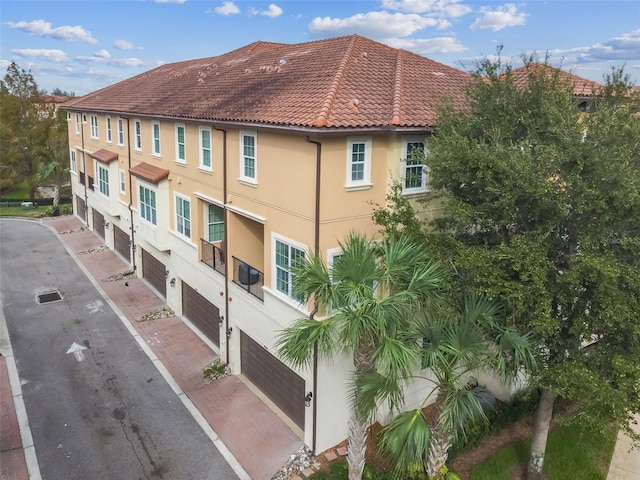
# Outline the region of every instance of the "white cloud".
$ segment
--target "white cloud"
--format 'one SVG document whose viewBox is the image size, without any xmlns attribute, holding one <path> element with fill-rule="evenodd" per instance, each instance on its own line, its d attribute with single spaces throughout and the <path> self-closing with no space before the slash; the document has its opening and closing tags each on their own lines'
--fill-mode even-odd
<svg viewBox="0 0 640 480">
<path fill-rule="evenodd" d="M 395 48 L 400 48 L 422 55 L 444 54 L 462 52 L 468 50 L 455 37 L 438 37 L 429 39 L 399 39 L 397 38 L 385 40 L 385 43 Z"/>
<path fill-rule="evenodd" d="M 120 50 L 131 50 L 135 48 L 136 48 L 132 42 L 126 40 L 120 39 L 116 39 L 113 43 L 114 48 L 116 48 Z M 137 48 L 140 49 L 140 47 Z"/>
<path fill-rule="evenodd" d="M 283 11 L 280 7 L 274 4 L 270 4 L 267 10 L 265 11 L 260 12 L 260 15 L 266 16 L 271 18 L 275 18 L 281 15 L 282 15 Z"/>
<path fill-rule="evenodd" d="M 413 13 L 432 14 L 444 17 L 456 18 L 472 12 L 472 8 L 468 5 L 461 3 L 460 0 L 382 0 L 382 4 L 383 8 Z"/>
<path fill-rule="evenodd" d="M 371 12 L 364 14 L 358 14 L 344 19 L 327 17 L 318 17 L 313 19 L 309 26 L 310 32 L 316 35 L 327 36 L 357 34 L 371 38 L 407 37 L 418 31 L 431 27 L 438 27 L 442 25 L 439 20 L 414 14 L 391 13 L 384 11 L 380 12 Z"/>
<path fill-rule="evenodd" d="M 576 60 L 580 62 L 604 61 L 611 60 L 640 60 L 640 28 L 630 33 L 609 39 L 602 43 L 598 43 L 592 46 L 582 48 Z"/>
<path fill-rule="evenodd" d="M 33 57 L 46 60 L 57 63 L 62 63 L 68 61 L 68 57 L 63 51 L 55 49 L 12 49 L 11 52 L 16 55 L 23 57 Z"/>
<path fill-rule="evenodd" d="M 105 49 L 102 49 L 97 52 L 94 53 L 94 56 L 107 59 L 111 57 L 110 53 Z"/>
<path fill-rule="evenodd" d="M 526 23 L 527 14 L 517 11 L 517 8 L 515 4 L 506 4 L 496 9 L 492 10 L 487 7 L 482 7 L 481 10 L 482 15 L 471 25 L 470 30 L 487 30 L 498 31 L 508 27 L 523 25 Z"/>
<path fill-rule="evenodd" d="M 93 56 L 79 56 L 75 57 L 75 60 L 81 63 L 90 63 L 103 64 L 121 67 L 135 67 L 144 65 L 143 61 L 137 58 L 113 58 L 105 51 L 104 50 L 95 53 Z M 105 52 L 108 56 L 103 56 Z"/>
<path fill-rule="evenodd" d="M 60 40 L 71 41 L 79 41 L 91 44 L 98 44 L 98 41 L 93 37 L 91 33 L 80 26 L 64 26 L 53 28 L 49 22 L 40 19 L 29 22 L 22 21 L 15 23 L 7 21 L 6 25 L 13 29 L 18 29 L 39 36 L 46 36 Z"/>
<path fill-rule="evenodd" d="M 226 16 L 230 15 L 239 14 L 240 12 L 239 8 L 231 1 L 225 1 L 221 6 L 214 8 L 214 12 L 220 15 L 224 15 Z"/>
</svg>

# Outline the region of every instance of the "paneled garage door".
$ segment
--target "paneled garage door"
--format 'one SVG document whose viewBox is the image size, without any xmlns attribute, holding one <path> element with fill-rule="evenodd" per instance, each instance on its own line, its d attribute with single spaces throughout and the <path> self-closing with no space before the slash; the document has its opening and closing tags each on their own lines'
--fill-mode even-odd
<svg viewBox="0 0 640 480">
<path fill-rule="evenodd" d="M 187 318 L 208 338 L 218 347 L 220 343 L 220 322 L 219 309 L 185 282 L 182 282 L 182 301 L 183 315 Z"/>
<path fill-rule="evenodd" d="M 94 232 L 98 234 L 101 238 L 105 239 L 105 233 L 104 216 L 98 211 L 92 208 L 93 224 L 93 228 Z"/>
<path fill-rule="evenodd" d="M 85 198 L 79 197 L 81 196 L 76 195 L 76 213 L 79 218 L 80 218 L 85 224 L 87 220 L 86 217 L 86 203 L 84 199 Z"/>
<path fill-rule="evenodd" d="M 305 384 L 304 380 L 273 355 L 243 332 L 241 332 L 241 372 L 272 401 L 300 428 L 304 430 L 305 405 L 304 401 L 305 391 Z"/>
<path fill-rule="evenodd" d="M 130 237 L 125 231 L 114 225 L 113 227 L 114 233 L 114 247 L 116 251 L 130 263 L 131 259 L 130 252 Z"/>
<path fill-rule="evenodd" d="M 162 296 L 166 298 L 166 270 L 165 265 L 150 254 L 150 253 L 143 249 L 142 252 L 142 266 L 143 276 Z"/>
</svg>

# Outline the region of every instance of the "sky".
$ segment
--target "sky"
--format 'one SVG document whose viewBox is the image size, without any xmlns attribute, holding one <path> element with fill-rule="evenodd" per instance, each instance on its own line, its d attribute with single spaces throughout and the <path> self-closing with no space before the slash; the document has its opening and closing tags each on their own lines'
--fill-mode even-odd
<svg viewBox="0 0 640 480">
<path fill-rule="evenodd" d="M 49 92 L 56 89 L 83 95 L 167 63 L 216 56 L 256 41 L 298 43 L 353 34 L 358 34 L 394 47 L 404 49 L 468 72 L 479 58 L 495 55 L 500 44 L 503 58 L 518 67 L 522 54 L 537 54 L 542 60 L 548 53 L 550 63 L 585 78 L 599 82 L 614 67 L 623 66 L 634 84 L 640 85 L 640 0 L 548 0 L 522 1 L 440 0 L 278 0 L 271 1 L 235 0 L 0 0 L 0 73 L 4 76 L 11 61 L 15 61 L 20 68 L 31 72 L 40 89 Z"/>
</svg>

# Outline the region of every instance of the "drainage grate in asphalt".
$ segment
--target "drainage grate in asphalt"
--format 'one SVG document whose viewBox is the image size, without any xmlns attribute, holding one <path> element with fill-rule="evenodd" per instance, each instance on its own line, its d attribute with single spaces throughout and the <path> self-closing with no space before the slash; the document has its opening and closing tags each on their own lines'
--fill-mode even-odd
<svg viewBox="0 0 640 480">
<path fill-rule="evenodd" d="M 40 304 L 49 303 L 57 301 L 60 301 L 62 298 L 59 292 L 57 291 L 52 291 L 54 292 L 43 293 L 45 294 L 40 294 L 36 296 L 37 302 Z"/>
</svg>

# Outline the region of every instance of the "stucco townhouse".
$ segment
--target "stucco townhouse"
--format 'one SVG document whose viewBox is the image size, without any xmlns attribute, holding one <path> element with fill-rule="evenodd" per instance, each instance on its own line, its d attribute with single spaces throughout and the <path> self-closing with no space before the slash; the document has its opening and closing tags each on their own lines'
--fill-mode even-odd
<svg viewBox="0 0 640 480">
<path fill-rule="evenodd" d="M 274 344 L 280 330 L 296 319 L 310 314 L 311 307 L 293 299 L 290 266 L 300 255 L 321 255 L 328 263 L 339 253 L 338 242 L 352 229 L 375 237 L 378 228 L 371 222 L 373 204 L 384 204 L 391 183 L 401 181 L 405 195 L 421 196 L 429 193 L 428 166 L 412 158 L 412 151 L 426 149 L 438 106 L 446 97 L 460 105 L 469 74 L 403 50 L 395 49 L 357 35 L 298 44 L 257 42 L 216 57 L 166 64 L 64 104 L 68 119 L 74 212 L 163 296 L 170 307 L 204 335 L 236 373 L 253 384 L 285 418 L 306 444 L 321 452 L 346 438 L 349 406 L 347 384 L 352 365 L 345 359 L 295 371 L 277 359 Z"/>
</svg>

